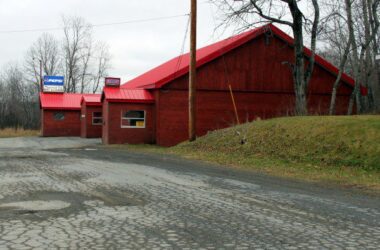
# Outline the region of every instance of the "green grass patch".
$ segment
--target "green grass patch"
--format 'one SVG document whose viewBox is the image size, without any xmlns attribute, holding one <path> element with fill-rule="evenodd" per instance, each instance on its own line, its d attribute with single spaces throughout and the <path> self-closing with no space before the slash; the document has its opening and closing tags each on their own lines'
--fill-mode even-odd
<svg viewBox="0 0 380 250">
<path fill-rule="evenodd" d="M 39 136 L 40 132 L 39 130 L 29 130 L 10 128 L 0 129 L 0 138 L 4 138 L 19 137 Z"/>
<path fill-rule="evenodd" d="M 141 150 L 158 153 L 170 153 L 188 158 L 202 160 L 234 167 L 254 170 L 274 175 L 318 182 L 329 182 L 380 190 L 380 116 L 334 116 L 326 117 L 320 116 L 312 117 L 295 117 L 279 118 L 262 121 L 257 121 L 226 129 L 211 132 L 191 143 L 185 142 L 171 148 L 163 148 L 152 146 L 127 146 L 128 149 Z"/>
</svg>

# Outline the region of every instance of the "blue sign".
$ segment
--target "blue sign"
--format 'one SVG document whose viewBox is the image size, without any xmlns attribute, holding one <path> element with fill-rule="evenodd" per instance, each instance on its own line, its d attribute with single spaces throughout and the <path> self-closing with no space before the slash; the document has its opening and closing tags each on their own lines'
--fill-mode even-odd
<svg viewBox="0 0 380 250">
<path fill-rule="evenodd" d="M 59 86 L 63 86 L 64 84 L 64 76 L 44 76 L 44 85 L 50 85 Z"/>
<path fill-rule="evenodd" d="M 44 92 L 63 92 L 64 90 L 64 77 L 62 76 L 44 76 L 44 81 L 43 88 Z"/>
</svg>

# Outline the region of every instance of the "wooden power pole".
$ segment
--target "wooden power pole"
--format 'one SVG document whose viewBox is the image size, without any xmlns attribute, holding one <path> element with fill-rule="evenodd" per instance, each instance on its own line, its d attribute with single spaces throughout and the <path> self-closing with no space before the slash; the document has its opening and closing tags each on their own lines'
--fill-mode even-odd
<svg viewBox="0 0 380 250">
<path fill-rule="evenodd" d="M 189 141 L 194 141 L 196 138 L 196 58 L 197 24 L 197 0 L 191 0 L 191 14 L 190 43 L 190 58 L 189 81 Z"/>
<path fill-rule="evenodd" d="M 43 69 L 42 59 L 39 59 L 40 65 L 40 92 L 43 92 L 43 72 L 42 67 Z"/>
</svg>

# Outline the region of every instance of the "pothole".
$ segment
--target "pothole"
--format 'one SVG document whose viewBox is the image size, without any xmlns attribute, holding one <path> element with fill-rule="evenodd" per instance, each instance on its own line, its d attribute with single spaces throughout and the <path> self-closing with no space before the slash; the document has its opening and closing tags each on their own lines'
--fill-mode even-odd
<svg viewBox="0 0 380 250">
<path fill-rule="evenodd" d="M 0 221 L 3 219 L 16 218 L 21 219 L 42 220 L 51 217 L 67 217 L 82 210 L 91 209 L 88 205 L 88 201 L 101 202 L 106 206 L 142 206 L 146 203 L 140 196 L 133 192 L 128 192 L 127 190 L 100 188 L 88 193 L 65 192 L 45 191 L 31 192 L 27 194 L 10 196 L 0 199 Z M 97 202 L 95 206 L 98 206 Z"/>
<path fill-rule="evenodd" d="M 41 211 L 59 210 L 62 209 L 67 208 L 71 205 L 70 203 L 58 200 L 42 201 L 44 200 L 35 200 L 31 201 L 25 201 L 15 202 L 3 204 L 0 205 L 0 209 L 9 209 L 13 210 L 30 211 L 36 211 L 34 212 Z"/>
<path fill-rule="evenodd" d="M 43 218 L 54 217 L 66 217 L 78 211 L 82 210 L 82 205 L 83 201 L 89 199 L 85 196 L 77 193 L 42 191 L 37 192 L 31 192 L 27 194 L 10 196 L 5 198 L 0 201 L 0 220 L 3 218 L 20 218 L 35 219 L 39 220 Z"/>
</svg>

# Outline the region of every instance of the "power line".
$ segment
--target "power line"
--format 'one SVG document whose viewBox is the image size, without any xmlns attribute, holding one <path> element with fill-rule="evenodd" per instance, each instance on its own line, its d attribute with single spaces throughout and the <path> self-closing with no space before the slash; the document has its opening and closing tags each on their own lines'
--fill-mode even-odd
<svg viewBox="0 0 380 250">
<path fill-rule="evenodd" d="M 156 21 L 173 19 L 181 17 L 189 16 L 189 14 L 183 14 L 181 15 L 168 16 L 145 19 L 140 19 L 124 21 L 121 22 L 105 23 L 91 25 L 91 27 L 99 27 L 110 26 L 128 24 L 138 23 L 142 23 Z M 24 33 L 31 32 L 38 32 L 51 31 L 62 30 L 66 27 L 56 27 L 52 28 L 37 28 L 33 29 L 13 30 L 0 30 L 0 34 Z"/>
<path fill-rule="evenodd" d="M 182 44 L 181 49 L 177 62 L 175 70 L 173 79 L 175 78 L 178 71 L 181 65 L 184 54 L 185 46 L 189 29 L 190 25 L 190 15 L 186 24 L 186 27 L 184 36 Z"/>
</svg>

